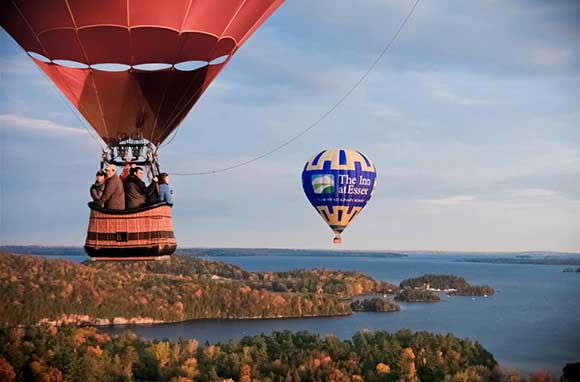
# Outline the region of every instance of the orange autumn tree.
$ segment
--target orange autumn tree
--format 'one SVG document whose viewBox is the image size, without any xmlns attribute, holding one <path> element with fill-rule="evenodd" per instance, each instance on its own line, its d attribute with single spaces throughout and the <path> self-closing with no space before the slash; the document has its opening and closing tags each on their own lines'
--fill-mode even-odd
<svg viewBox="0 0 580 382">
<path fill-rule="evenodd" d="M 408 347 L 403 350 L 400 362 L 400 382 L 420 382 L 419 377 L 418 379 L 415 363 L 415 355 L 412 348 Z"/>
<path fill-rule="evenodd" d="M 11 364 L 4 358 L 0 357 L 0 381 L 12 382 L 15 380 L 16 374 Z"/>
</svg>

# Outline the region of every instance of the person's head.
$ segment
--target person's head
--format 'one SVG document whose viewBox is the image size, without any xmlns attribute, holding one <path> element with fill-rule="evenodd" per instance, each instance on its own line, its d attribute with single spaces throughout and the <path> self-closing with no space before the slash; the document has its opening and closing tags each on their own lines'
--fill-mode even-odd
<svg viewBox="0 0 580 382">
<path fill-rule="evenodd" d="M 112 164 L 111 164 L 106 167 L 106 177 L 109 178 L 113 177 L 116 173 L 116 166 Z"/>
<path fill-rule="evenodd" d="M 96 174 L 96 182 L 99 183 L 103 183 L 105 179 L 106 175 L 105 171 L 101 170 L 99 170 Z"/>
<path fill-rule="evenodd" d="M 160 173 L 158 177 L 159 182 L 157 183 L 162 184 L 169 184 L 169 174 L 164 172 L 162 173 Z"/>
<path fill-rule="evenodd" d="M 138 179 L 143 180 L 144 174 L 144 170 L 140 167 L 136 167 L 131 169 L 131 173 L 138 178 Z"/>
</svg>

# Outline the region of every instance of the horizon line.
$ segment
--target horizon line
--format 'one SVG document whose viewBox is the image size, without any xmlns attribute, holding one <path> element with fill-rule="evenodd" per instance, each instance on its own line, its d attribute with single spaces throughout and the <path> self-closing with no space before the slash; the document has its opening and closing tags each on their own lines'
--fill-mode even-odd
<svg viewBox="0 0 580 382">
<path fill-rule="evenodd" d="M 178 246 L 176 250 L 183 249 L 213 249 L 242 250 L 280 250 L 299 251 L 354 252 L 387 253 L 415 254 L 428 253 L 463 254 L 505 254 L 509 253 L 518 254 L 531 254 L 529 253 L 546 254 L 580 255 L 580 252 L 572 251 L 536 250 L 445 250 L 417 249 L 410 250 L 396 249 L 349 249 L 327 248 L 299 248 L 277 247 L 234 247 L 194 246 Z M 67 245 L 20 244 L 1 244 L 0 250 L 10 247 L 26 248 L 27 247 L 63 249 L 83 249 L 83 246 Z"/>
</svg>

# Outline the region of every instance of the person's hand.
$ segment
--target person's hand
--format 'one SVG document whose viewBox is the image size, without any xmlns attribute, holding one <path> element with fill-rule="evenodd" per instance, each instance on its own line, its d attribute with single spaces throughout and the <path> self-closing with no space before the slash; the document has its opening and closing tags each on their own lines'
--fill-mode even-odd
<svg viewBox="0 0 580 382">
<path fill-rule="evenodd" d="M 136 164 L 130 164 L 131 169 L 132 168 L 136 168 L 137 167 Z"/>
<path fill-rule="evenodd" d="M 156 175 L 155 178 L 154 176 L 152 180 L 157 183 L 158 182 L 158 178 Z"/>
</svg>

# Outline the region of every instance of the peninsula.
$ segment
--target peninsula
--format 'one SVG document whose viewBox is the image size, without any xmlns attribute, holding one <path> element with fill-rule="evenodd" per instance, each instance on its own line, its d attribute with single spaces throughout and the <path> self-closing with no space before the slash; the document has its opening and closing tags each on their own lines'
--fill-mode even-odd
<svg viewBox="0 0 580 382">
<path fill-rule="evenodd" d="M 155 262 L 117 262 L 103 263 L 87 262 L 79 264 L 67 261 L 30 256 L 0 253 L 0 322 L 11 325 L 58 324 L 69 323 L 95 325 L 172 322 L 196 319 L 251 319 L 350 315 L 350 299 L 361 294 L 391 293 L 397 289 L 397 285 L 375 280 L 359 272 L 318 269 L 283 272 L 248 272 L 236 266 L 191 256 L 173 256 L 170 260 Z"/>
</svg>

